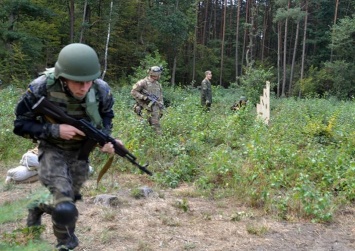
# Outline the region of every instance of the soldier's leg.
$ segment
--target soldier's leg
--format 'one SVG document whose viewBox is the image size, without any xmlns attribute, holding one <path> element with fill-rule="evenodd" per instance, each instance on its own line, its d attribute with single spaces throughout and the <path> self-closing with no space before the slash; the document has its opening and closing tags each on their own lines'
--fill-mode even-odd
<svg viewBox="0 0 355 251">
<path fill-rule="evenodd" d="M 162 132 L 160 124 L 160 116 L 161 118 L 160 109 L 156 106 L 154 106 L 151 113 L 150 114 L 149 121 L 150 125 L 154 128 L 157 134 L 162 134 Z"/>
<path fill-rule="evenodd" d="M 78 244 L 78 240 L 74 233 L 76 223 L 78 216 L 78 212 L 74 203 L 75 193 L 73 187 L 73 182 L 70 170 L 70 163 L 77 161 L 77 152 L 64 151 L 51 146 L 41 147 L 40 145 L 39 152 L 40 150 L 39 160 L 40 164 L 39 179 L 50 191 L 53 196 L 54 204 L 52 215 L 53 230 L 58 242 L 57 246 L 58 250 L 67 250 L 75 248 Z M 87 164 L 87 162 L 78 161 L 81 163 Z M 86 167 L 88 171 L 88 166 L 86 166 Z"/>
<path fill-rule="evenodd" d="M 206 98 L 205 97 L 201 97 L 200 102 L 201 100 L 201 106 L 204 107 L 206 106 Z"/>
<path fill-rule="evenodd" d="M 68 250 L 73 249 L 78 246 L 79 242 L 78 239 L 74 233 L 75 231 L 76 222 L 78 217 L 78 211 L 74 203 L 69 201 L 65 201 L 57 204 L 53 210 L 52 214 L 53 230 L 55 236 L 56 236 L 58 243 L 56 246 L 58 250 Z"/>
<path fill-rule="evenodd" d="M 46 204 L 49 202 L 47 202 L 39 200 L 29 206 L 28 211 L 29 211 L 27 219 L 27 226 L 31 227 L 32 226 L 40 226 L 41 224 L 41 218 L 44 213 L 51 214 L 52 214 L 53 207 L 49 204 Z"/>
<path fill-rule="evenodd" d="M 85 183 L 89 176 L 89 162 L 87 161 L 83 161 L 75 159 L 73 159 L 67 162 L 70 167 L 69 171 L 72 179 L 72 184 L 74 195 L 74 202 L 75 202 L 82 199 L 82 197 L 80 193 L 80 191 L 84 183 Z"/>
</svg>

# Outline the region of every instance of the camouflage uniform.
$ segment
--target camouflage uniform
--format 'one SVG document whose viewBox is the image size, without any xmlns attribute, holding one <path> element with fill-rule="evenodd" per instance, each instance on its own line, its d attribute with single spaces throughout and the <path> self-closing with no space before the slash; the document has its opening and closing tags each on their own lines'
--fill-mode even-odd
<svg viewBox="0 0 355 251">
<path fill-rule="evenodd" d="M 212 93 L 211 82 L 207 79 L 205 78 L 201 83 L 201 105 L 207 109 L 208 111 L 212 103 Z"/>
<path fill-rule="evenodd" d="M 149 123 L 159 135 L 161 133 L 160 118 L 164 115 L 161 107 L 163 104 L 163 97 L 161 84 L 150 77 L 147 77 L 141 80 L 134 84 L 132 89 L 131 94 L 137 102 L 134 107 L 136 113 L 141 116 L 142 114 L 142 110 L 145 110 L 147 113 Z M 151 102 L 146 98 L 146 94 L 144 92 L 155 95 L 158 99 L 159 104 Z"/>
<path fill-rule="evenodd" d="M 232 105 L 233 106 L 229 109 L 237 111 L 243 108 L 245 108 L 246 105 L 248 101 L 246 97 L 245 96 L 241 96 L 239 101 L 237 101 Z"/>
<path fill-rule="evenodd" d="M 31 82 L 27 91 L 22 97 L 17 105 L 15 112 L 16 116 L 14 123 L 14 133 L 23 137 L 33 139 L 39 141 L 39 180 L 50 192 L 53 196 L 53 205 L 46 205 L 42 203 L 30 209 L 27 225 L 41 225 L 40 217 L 44 212 L 51 213 L 56 210 L 56 206 L 63 202 L 67 202 L 72 203 L 75 219 L 67 224 L 65 223 L 65 219 L 56 219 L 52 213 L 52 218 L 54 233 L 57 238 L 59 249 L 63 244 L 64 248 L 58 250 L 66 250 L 74 248 L 78 245 L 78 241 L 74 233 L 76 221 L 78 214 L 74 203 L 81 198 L 80 189 L 88 177 L 89 169 L 89 160 L 78 160 L 78 153 L 85 142 L 83 138 L 68 140 L 60 139 L 59 124 L 52 123 L 44 117 L 40 117 L 32 111 L 31 107 L 43 96 L 58 106 L 67 114 L 77 119 L 84 119 L 93 122 L 88 111 L 88 103 L 87 99 L 79 100 L 73 98 L 68 89 L 62 84 L 60 79 L 56 79 L 50 74 L 48 75 L 43 75 Z M 96 126 L 106 133 L 110 134 L 112 129 L 113 107 L 114 101 L 107 83 L 100 79 L 96 79 L 93 83 L 90 90 L 87 95 L 94 93 L 95 99 L 93 102 L 101 119 Z"/>
</svg>

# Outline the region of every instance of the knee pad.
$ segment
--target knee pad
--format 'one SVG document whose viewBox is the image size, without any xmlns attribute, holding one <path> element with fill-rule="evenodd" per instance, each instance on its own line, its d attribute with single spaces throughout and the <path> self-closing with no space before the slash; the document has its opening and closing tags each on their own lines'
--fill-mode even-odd
<svg viewBox="0 0 355 251">
<path fill-rule="evenodd" d="M 74 226 L 77 220 L 78 216 L 78 211 L 74 203 L 66 201 L 67 202 L 62 202 L 57 204 L 54 208 L 52 212 L 52 220 L 54 224 L 61 226 Z"/>
</svg>

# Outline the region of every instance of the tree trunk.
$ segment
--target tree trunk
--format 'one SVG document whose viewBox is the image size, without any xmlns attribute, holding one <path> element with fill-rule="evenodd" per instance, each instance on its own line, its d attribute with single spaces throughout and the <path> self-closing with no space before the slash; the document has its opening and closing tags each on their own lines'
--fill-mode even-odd
<svg viewBox="0 0 355 251">
<path fill-rule="evenodd" d="M 219 5 L 218 4 L 218 0 L 215 0 L 215 3 L 213 11 L 213 36 L 212 38 L 214 39 L 218 39 L 217 34 L 217 9 Z"/>
<path fill-rule="evenodd" d="M 239 75 L 239 63 L 240 65 L 239 58 L 239 52 L 238 54 L 239 46 L 239 30 L 240 18 L 240 14 L 241 0 L 237 0 L 237 5 L 238 5 L 237 9 L 237 13 L 236 30 L 236 40 L 235 38 L 236 47 L 235 52 L 236 52 L 235 56 L 236 68 L 235 67 L 236 75 L 236 81 L 238 81 Z"/>
<path fill-rule="evenodd" d="M 220 78 L 219 82 L 222 87 L 223 85 L 223 81 L 222 83 L 223 75 L 223 69 L 224 57 L 224 53 L 225 35 L 226 18 L 226 14 L 227 0 L 224 0 L 223 20 L 222 32 L 221 47 L 221 56 L 220 73 Z"/>
<path fill-rule="evenodd" d="M 338 10 L 339 0 L 336 0 L 336 4 L 335 9 L 334 18 L 333 25 L 335 25 L 337 20 L 337 16 Z M 333 57 L 333 48 L 331 48 L 331 54 L 330 61 L 332 61 Z M 333 41 L 332 42 L 333 44 Z"/>
<path fill-rule="evenodd" d="M 70 0 L 69 4 L 70 4 L 69 8 L 70 24 L 70 42 L 73 43 L 74 41 L 74 31 L 75 15 L 74 11 L 75 9 L 74 4 L 74 0 Z"/>
<path fill-rule="evenodd" d="M 299 90 L 299 97 L 301 97 L 302 87 L 302 82 L 304 74 L 304 66 L 305 58 L 306 40 L 307 31 L 308 15 L 308 0 L 305 0 L 305 11 L 306 13 L 304 21 L 304 30 L 303 37 L 302 54 L 301 67 L 300 78 L 300 82 L 301 84 Z"/>
<path fill-rule="evenodd" d="M 246 55 L 245 51 L 246 51 L 247 36 L 248 32 L 248 27 L 245 26 L 244 29 L 244 37 L 243 41 L 242 58 L 241 62 L 242 66 L 244 62 L 244 58 Z M 245 19 L 245 23 L 248 23 L 249 21 L 249 0 L 247 0 L 246 3 L 246 8 Z"/>
<path fill-rule="evenodd" d="M 174 89 L 175 85 L 175 76 L 176 72 L 177 56 L 177 52 L 175 52 L 174 55 L 173 62 L 173 66 L 171 78 L 171 85 Z"/>
<path fill-rule="evenodd" d="M 196 73 L 196 49 L 197 45 L 198 29 L 198 22 L 199 4 L 200 6 L 199 2 L 196 3 L 195 18 L 195 27 L 193 45 L 193 55 L 192 72 L 192 79 L 191 84 L 193 88 L 194 86 L 196 81 L 195 77 Z"/>
<path fill-rule="evenodd" d="M 87 21 L 86 12 L 87 14 L 87 0 L 85 0 L 84 4 L 83 15 L 82 25 L 81 29 L 79 42 L 82 43 L 83 41 L 84 33 Z"/>
<path fill-rule="evenodd" d="M 265 45 L 267 36 L 269 17 L 269 7 L 270 7 L 268 3 L 266 3 L 265 6 L 263 22 L 263 26 L 261 38 L 261 59 L 262 63 L 264 61 L 265 53 Z"/>
<path fill-rule="evenodd" d="M 208 6 L 209 0 L 208 0 L 204 2 L 206 2 L 206 3 L 204 7 L 205 7 L 204 17 L 203 22 L 203 32 L 201 38 L 202 36 L 202 41 L 199 42 L 203 45 L 205 45 L 206 38 L 207 34 L 208 20 Z"/>
<path fill-rule="evenodd" d="M 295 38 L 294 48 L 293 53 L 292 62 L 290 76 L 289 86 L 288 95 L 291 95 L 292 89 L 292 85 L 294 72 L 295 62 L 297 50 L 299 35 L 299 31 L 300 23 L 301 22 L 297 21 L 296 33 Z"/>
<path fill-rule="evenodd" d="M 283 81 L 281 93 L 281 97 L 285 97 L 286 79 L 286 73 L 287 61 L 286 63 L 287 57 L 287 40 L 288 26 L 288 22 L 289 18 L 287 17 L 285 21 L 284 41 L 284 45 L 283 60 Z M 287 11 L 290 7 L 290 1 L 288 1 Z"/>
<path fill-rule="evenodd" d="M 110 6 L 110 10 L 109 19 L 108 28 L 106 44 L 105 49 L 105 57 L 104 70 L 102 74 L 102 79 L 104 79 L 107 68 L 107 63 L 108 51 L 108 47 L 110 38 L 111 28 L 111 20 L 113 5 L 113 0 L 112 0 Z"/>
<path fill-rule="evenodd" d="M 254 27 L 255 23 L 254 19 L 255 11 L 255 7 L 253 1 L 254 0 L 250 0 L 251 4 L 250 5 L 251 14 L 250 15 L 250 21 L 249 38 L 249 43 L 248 47 L 250 54 L 250 55 L 249 59 L 251 63 L 252 65 L 255 59 L 254 55 L 255 55 L 254 49 L 255 45 L 254 43 L 255 32 Z"/>
<path fill-rule="evenodd" d="M 282 31 L 281 27 L 282 25 L 280 20 L 278 23 L 278 36 L 277 57 L 277 72 L 278 76 L 277 87 L 277 97 L 280 97 L 280 89 L 281 72 L 280 74 L 281 68 L 281 44 Z"/>
</svg>

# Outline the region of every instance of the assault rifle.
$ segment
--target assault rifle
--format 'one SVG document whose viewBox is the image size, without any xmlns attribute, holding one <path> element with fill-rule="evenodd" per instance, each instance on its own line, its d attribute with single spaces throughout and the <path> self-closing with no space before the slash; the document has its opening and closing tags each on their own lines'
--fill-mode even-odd
<svg viewBox="0 0 355 251">
<path fill-rule="evenodd" d="M 79 155 L 79 160 L 83 160 L 87 159 L 90 153 L 97 144 L 102 146 L 110 142 L 113 144 L 115 153 L 122 157 L 126 158 L 133 164 L 148 175 L 153 175 L 146 167 L 149 165 L 147 164 L 143 166 L 136 162 L 136 157 L 132 154 L 122 145 L 118 143 L 115 139 L 108 135 L 97 129 L 89 122 L 83 119 L 78 120 L 73 118 L 69 116 L 58 107 L 49 101 L 45 97 L 41 97 L 40 100 L 31 108 L 37 113 L 48 117 L 59 123 L 64 123 L 75 127 L 85 133 L 86 137 L 86 142 L 84 143 Z"/>
<path fill-rule="evenodd" d="M 142 91 L 147 97 L 150 102 L 152 102 L 152 106 L 155 102 L 159 107 L 161 109 L 165 109 L 164 103 L 163 105 L 160 101 L 159 103 L 159 98 L 155 95 L 154 94 L 150 94 L 147 90 L 143 89 L 142 90 Z"/>
</svg>

